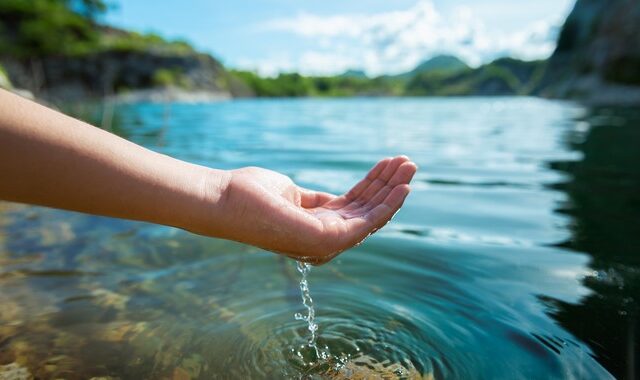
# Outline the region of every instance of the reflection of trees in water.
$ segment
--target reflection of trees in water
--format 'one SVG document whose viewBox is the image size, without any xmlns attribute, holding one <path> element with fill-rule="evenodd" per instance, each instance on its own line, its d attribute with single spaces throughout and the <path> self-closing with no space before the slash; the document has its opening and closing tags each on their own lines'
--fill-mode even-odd
<svg viewBox="0 0 640 380">
<path fill-rule="evenodd" d="M 618 378 L 633 379 L 638 374 L 637 363 L 640 344 L 638 325 L 640 314 L 640 112 L 628 109 L 593 109 L 584 119 L 577 121 L 577 128 L 567 136 L 570 148 L 582 152 L 584 156 L 580 162 L 551 162 L 551 168 L 570 174 L 572 180 L 555 186 L 569 195 L 569 202 L 559 211 L 573 217 L 572 237 L 562 246 L 591 254 L 593 274 L 586 277 L 584 282 L 594 293 L 584 299 L 580 304 L 574 305 L 555 300 L 548 300 L 556 306 L 553 315 L 561 324 L 592 347 L 599 361 Z"/>
</svg>

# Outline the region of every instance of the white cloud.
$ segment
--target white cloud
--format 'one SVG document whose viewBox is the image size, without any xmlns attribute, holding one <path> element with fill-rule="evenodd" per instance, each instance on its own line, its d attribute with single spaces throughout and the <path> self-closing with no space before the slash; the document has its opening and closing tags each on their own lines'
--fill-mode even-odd
<svg viewBox="0 0 640 380">
<path fill-rule="evenodd" d="M 545 58 L 553 51 L 560 19 L 539 20 L 514 32 L 491 30 L 467 7 L 459 7 L 446 14 L 439 12 L 430 0 L 423 0 L 405 10 L 366 15 L 343 15 L 323 16 L 305 13 L 289 18 L 271 20 L 261 26 L 261 32 L 283 32 L 307 39 L 311 48 L 289 52 L 287 56 L 273 56 L 257 61 L 253 60 L 239 63 L 245 67 L 257 67 L 260 72 L 267 74 L 294 70 L 309 74 L 329 74 L 341 72 L 350 68 L 360 68 L 372 75 L 401 72 L 409 70 L 426 58 L 437 54 L 446 53 L 458 56 L 474 66 L 500 56 L 508 55 L 525 59 Z"/>
</svg>

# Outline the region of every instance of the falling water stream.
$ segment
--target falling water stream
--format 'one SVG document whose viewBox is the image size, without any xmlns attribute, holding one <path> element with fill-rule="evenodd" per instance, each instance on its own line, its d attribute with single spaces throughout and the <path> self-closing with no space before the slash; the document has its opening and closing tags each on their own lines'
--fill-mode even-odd
<svg viewBox="0 0 640 380">
<path fill-rule="evenodd" d="M 316 341 L 318 326 L 315 322 L 315 312 L 313 300 L 310 294 L 308 282 L 308 275 L 311 269 L 311 265 L 303 262 L 297 261 L 297 270 L 301 273 L 302 277 L 300 281 L 300 287 L 302 302 L 307 311 L 307 314 L 297 313 L 294 316 L 296 320 L 307 321 L 307 328 L 310 334 L 306 346 L 314 351 L 311 352 L 316 355 L 308 365 L 313 365 L 315 361 L 320 362 L 328 359 L 330 355 L 328 351 L 319 348 Z M 304 360 L 303 350 L 298 350 L 297 355 Z M 304 345 L 300 348 L 305 348 Z"/>
</svg>

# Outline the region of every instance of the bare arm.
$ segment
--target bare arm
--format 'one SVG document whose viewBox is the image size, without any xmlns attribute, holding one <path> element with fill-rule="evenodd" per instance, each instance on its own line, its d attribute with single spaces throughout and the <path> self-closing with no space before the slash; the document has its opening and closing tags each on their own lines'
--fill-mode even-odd
<svg viewBox="0 0 640 380">
<path fill-rule="evenodd" d="M 89 213 L 177 226 L 184 226 L 202 217 L 197 211 L 205 196 L 215 203 L 228 176 L 220 170 L 218 183 L 204 183 L 210 169 L 194 165 L 168 157 L 146 149 L 112 134 L 7 92 L 0 89 L 0 199 L 47 206 Z"/>
<path fill-rule="evenodd" d="M 388 221 L 399 208 L 409 191 L 408 184 L 417 167 L 405 157 L 383 160 L 350 192 L 340 197 L 299 188 L 286 176 L 260 168 L 247 168 L 225 171 L 198 166 L 151 151 L 112 134 L 0 89 L 0 199 L 174 226 L 204 235 L 236 240 L 317 263 L 325 262 L 338 253 L 354 245 Z"/>
</svg>

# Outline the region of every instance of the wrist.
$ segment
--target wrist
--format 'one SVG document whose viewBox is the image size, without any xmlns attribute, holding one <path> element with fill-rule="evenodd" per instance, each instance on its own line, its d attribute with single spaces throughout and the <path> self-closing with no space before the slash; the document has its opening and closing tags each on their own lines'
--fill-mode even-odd
<svg viewBox="0 0 640 380">
<path fill-rule="evenodd" d="M 196 177 L 193 197 L 194 201 L 190 206 L 184 218 L 185 222 L 181 227 L 192 232 L 208 236 L 221 237 L 222 225 L 225 219 L 223 212 L 227 191 L 231 178 L 231 172 L 227 170 L 223 170 L 194 165 L 197 173 Z"/>
</svg>

